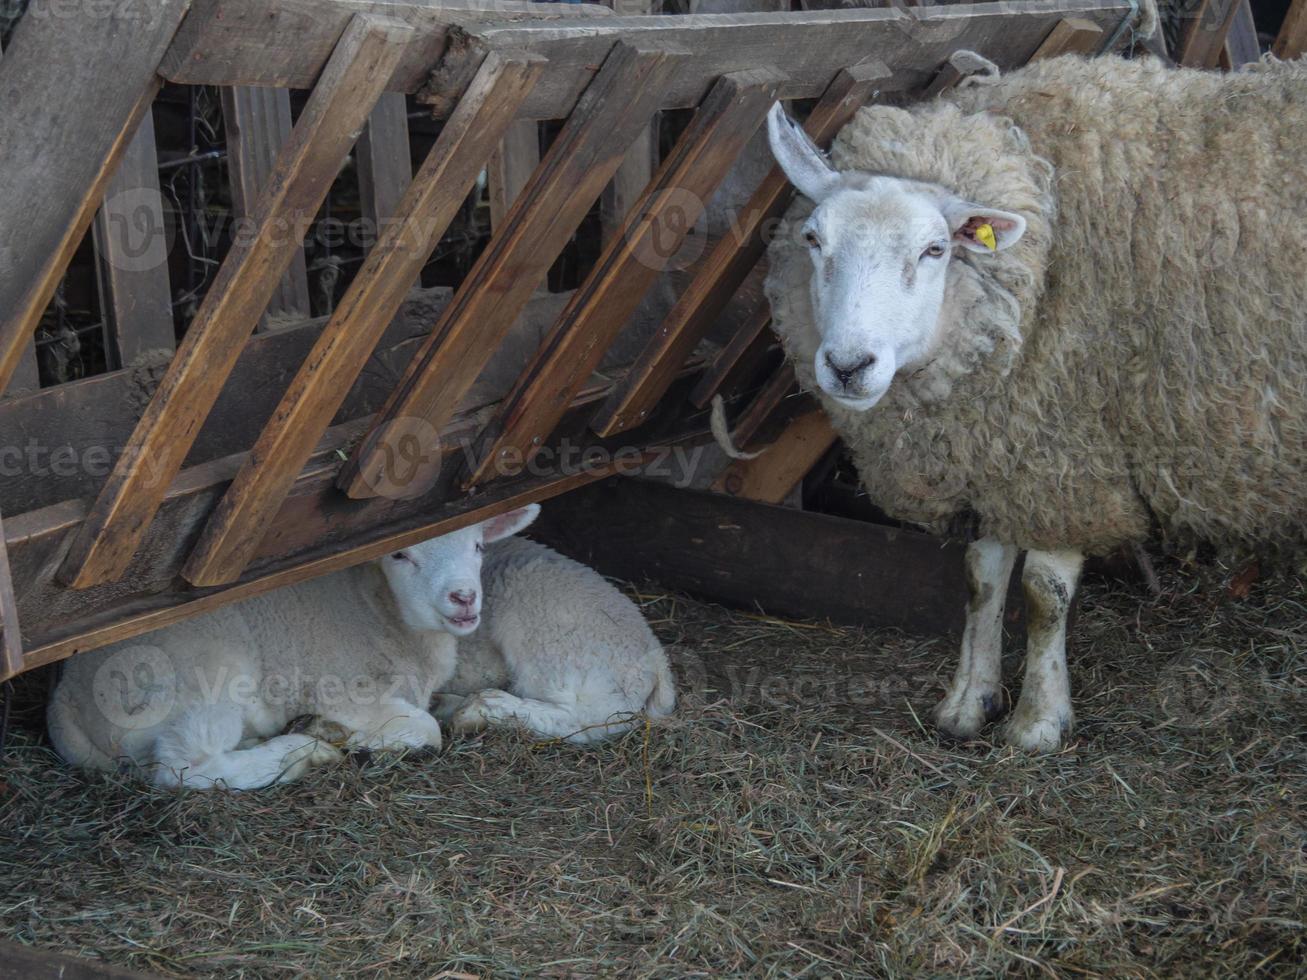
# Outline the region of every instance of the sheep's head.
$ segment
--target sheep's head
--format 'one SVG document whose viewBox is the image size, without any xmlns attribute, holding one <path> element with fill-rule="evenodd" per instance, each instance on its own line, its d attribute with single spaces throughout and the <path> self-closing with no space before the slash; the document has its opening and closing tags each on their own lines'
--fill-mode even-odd
<svg viewBox="0 0 1307 980">
<path fill-rule="evenodd" d="M 836 172 L 803 131 L 776 104 L 768 118 L 768 135 L 776 160 L 796 188 L 817 206 L 799 230 L 813 262 L 811 289 L 814 316 L 821 341 L 812 366 L 818 383 L 826 394 L 852 410 L 868 410 L 884 396 L 896 374 L 914 371 L 930 360 L 939 342 L 951 261 L 960 249 L 984 255 L 1011 247 L 1025 234 L 1026 220 L 1018 214 L 969 202 L 932 183 L 857 172 Z"/>
<path fill-rule="evenodd" d="M 530 524 L 539 513 L 539 504 L 530 504 L 456 531 L 392 553 L 381 560 L 380 564 L 405 624 L 414 630 L 440 630 L 460 637 L 471 633 L 479 626 L 482 602 L 481 571 L 484 546 L 516 533 Z"/>
</svg>

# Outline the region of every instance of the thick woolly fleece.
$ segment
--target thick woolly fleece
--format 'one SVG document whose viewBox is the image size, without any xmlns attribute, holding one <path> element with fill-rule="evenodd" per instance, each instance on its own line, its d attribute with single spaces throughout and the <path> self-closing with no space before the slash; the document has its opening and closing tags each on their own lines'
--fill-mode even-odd
<svg viewBox="0 0 1307 980">
<path fill-rule="evenodd" d="M 1154 62 L 1072 56 L 1048 60 L 912 109 L 863 108 L 839 136 L 831 153 L 834 167 L 934 182 L 982 205 L 1018 212 L 1029 222 L 1024 240 L 1002 254 L 959 254 L 951 260 L 939 347 L 930 363 L 896 382 L 872 411 L 854 413 L 821 396 L 874 501 L 893 516 L 944 533 L 978 519 L 977 531 L 1026 548 L 1074 548 L 1096 554 L 1145 537 L 1154 525 L 1171 540 L 1206 540 L 1227 551 L 1258 547 L 1295 551 L 1307 537 L 1307 63 L 1266 62 L 1235 74 L 1167 69 Z M 819 341 L 810 309 L 811 262 L 795 232 L 813 206 L 799 198 L 770 249 L 769 294 L 775 325 L 805 387 L 818 393 L 811 364 Z"/>
<path fill-rule="evenodd" d="M 487 689 L 503 689 L 527 701 L 517 720 L 536 734 L 584 744 L 630 729 L 643 711 L 654 717 L 670 714 L 676 702 L 675 681 L 666 654 L 635 604 L 594 570 L 527 539 L 512 537 L 488 546 L 482 570 L 483 622 L 476 632 L 459 640 L 457 672 L 440 690 L 458 695 L 472 695 Z"/>
</svg>

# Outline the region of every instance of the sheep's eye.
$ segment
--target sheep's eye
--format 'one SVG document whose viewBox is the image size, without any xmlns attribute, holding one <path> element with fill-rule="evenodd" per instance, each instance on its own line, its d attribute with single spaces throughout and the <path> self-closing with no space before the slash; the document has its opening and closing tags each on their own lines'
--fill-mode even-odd
<svg viewBox="0 0 1307 980">
<path fill-rule="evenodd" d="M 937 258 L 943 256 L 947 250 L 942 243 L 934 243 L 926 247 L 922 254 L 922 258 L 927 257 Z"/>
<path fill-rule="evenodd" d="M 396 552 L 391 555 L 391 559 L 398 561 L 411 560 L 407 553 L 400 551 L 401 552 Z"/>
<path fill-rule="evenodd" d="M 814 249 L 819 249 L 821 246 L 821 241 L 818 235 L 813 231 L 809 229 L 804 231 L 803 236 L 804 240 L 808 246 Z"/>
</svg>

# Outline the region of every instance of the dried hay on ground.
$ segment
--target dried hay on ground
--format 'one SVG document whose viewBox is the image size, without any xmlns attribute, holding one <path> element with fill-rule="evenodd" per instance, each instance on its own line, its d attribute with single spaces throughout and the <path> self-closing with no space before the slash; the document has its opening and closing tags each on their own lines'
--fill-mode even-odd
<svg viewBox="0 0 1307 980">
<path fill-rule="evenodd" d="M 1172 568 L 1157 600 L 1119 585 L 1089 586 L 1077 625 L 1072 671 L 1081 726 L 1072 748 L 1053 758 L 1031 759 L 990 744 L 947 745 L 923 724 L 953 664 L 952 644 L 887 632 L 780 623 L 674 597 L 644 597 L 662 638 L 676 647 L 686 696 L 678 719 L 595 749 L 532 744 L 504 734 L 453 742 L 438 760 L 389 760 L 319 773 L 300 784 L 242 796 L 148 791 L 122 777 L 68 772 L 41 739 L 35 681 L 24 687 L 0 778 L 0 936 L 169 974 L 223 975 L 605 976 L 1286 975 L 1303 970 L 1307 872 L 1307 602 L 1301 580 L 1260 583 L 1240 602 Z"/>
</svg>

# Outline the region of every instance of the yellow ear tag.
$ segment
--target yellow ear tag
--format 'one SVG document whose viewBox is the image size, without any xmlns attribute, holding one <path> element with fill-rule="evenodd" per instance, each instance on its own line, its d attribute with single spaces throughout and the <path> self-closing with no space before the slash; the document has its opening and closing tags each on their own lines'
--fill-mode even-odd
<svg viewBox="0 0 1307 980">
<path fill-rule="evenodd" d="M 974 233 L 974 237 L 992 251 L 996 250 L 997 245 L 996 238 L 992 225 L 988 223 L 983 223 L 976 227 Z"/>
</svg>

